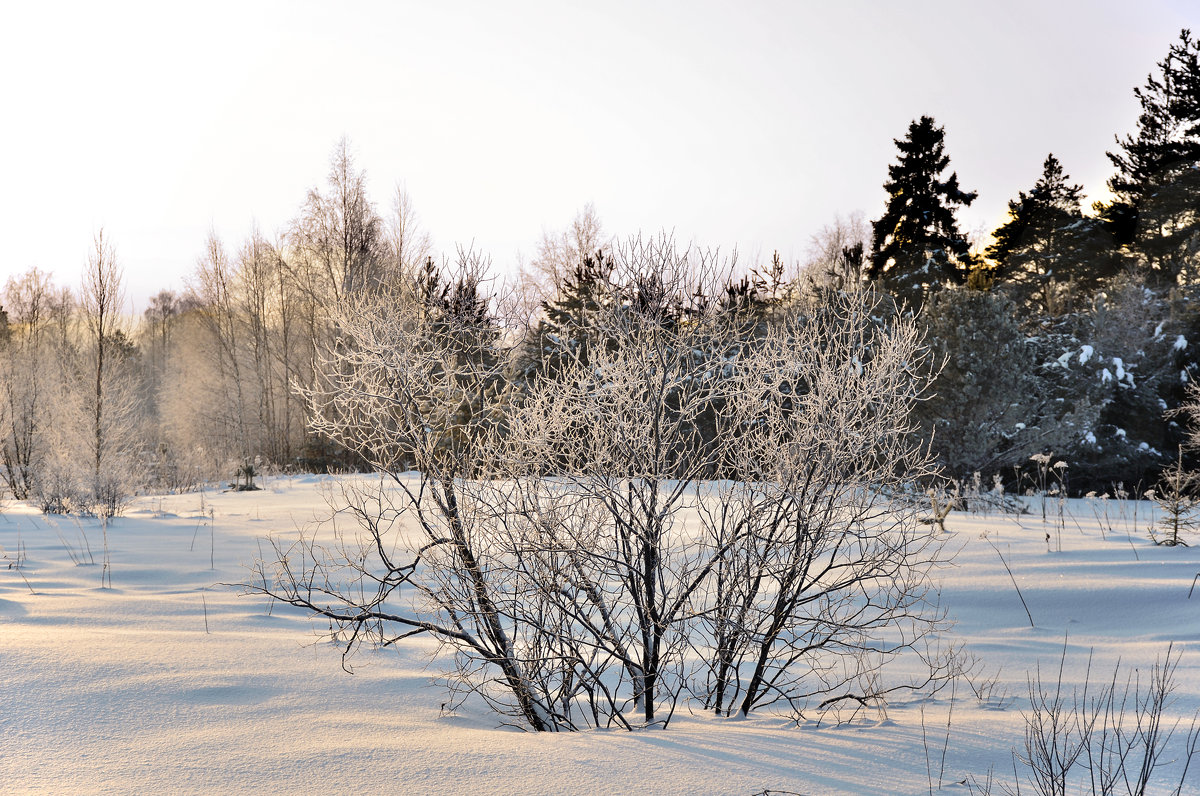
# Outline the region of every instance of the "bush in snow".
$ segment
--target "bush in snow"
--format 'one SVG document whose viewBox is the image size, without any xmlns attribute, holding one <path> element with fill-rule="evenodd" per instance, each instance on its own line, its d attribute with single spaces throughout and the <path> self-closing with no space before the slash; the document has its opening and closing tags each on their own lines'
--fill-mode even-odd
<svg viewBox="0 0 1200 796">
<path fill-rule="evenodd" d="M 946 289 L 930 297 L 921 316 L 937 373 L 931 396 L 917 405 L 913 414 L 926 441 L 950 476 L 964 479 L 975 472 L 995 472 L 1024 462 L 1033 454 L 1046 449 L 1060 449 L 1086 432 L 1095 414 L 1085 395 L 1065 401 L 1049 377 L 1037 367 L 1039 348 L 1019 328 L 1013 303 L 999 294 L 967 289 Z"/>
<path fill-rule="evenodd" d="M 1109 679 L 1096 685 L 1089 679 L 1068 695 L 1063 680 L 1066 649 L 1053 684 L 1044 679 L 1040 667 L 1028 680 L 1029 709 L 1023 713 L 1025 725 L 1024 743 L 1013 755 L 1014 784 L 1000 783 L 1004 793 L 1022 794 L 1021 779 L 1033 793 L 1058 796 L 1074 793 L 1111 794 L 1183 793 L 1194 758 L 1200 753 L 1200 720 L 1195 718 L 1188 724 L 1170 720 L 1169 714 L 1180 655 L 1171 648 L 1145 674 L 1136 669 L 1121 683 L 1119 663 Z M 1174 764 L 1179 778 L 1162 773 L 1169 764 Z M 980 784 L 982 794 L 991 793 L 990 782 Z"/>
<path fill-rule="evenodd" d="M 695 287 L 688 254 L 659 239 L 634 242 L 616 257 L 632 278 L 596 302 L 597 345 L 584 358 L 564 348 L 555 378 L 531 382 L 517 396 L 502 389 L 510 352 L 473 295 L 479 282 L 459 273 L 445 292 L 414 291 L 345 308 L 336 318 L 346 340 L 326 354 L 324 368 L 331 390 L 309 393 L 314 428 L 366 459 L 390 484 L 346 490 L 343 507 L 359 519 L 361 538 L 324 547 L 306 536 L 293 547 L 277 542 L 275 561 L 262 561 L 249 588 L 329 618 L 350 653 L 359 643 L 390 644 L 415 633 L 430 633 L 454 652 L 451 689 L 475 694 L 532 730 L 667 725 L 679 701 L 694 693 L 719 715 L 778 705 L 796 716 L 842 703 L 871 704 L 895 688 L 922 687 L 944 671 L 932 637 L 942 622 L 927 576 L 942 554 L 911 511 L 897 511 L 889 496 L 930 471 L 920 446 L 908 433 L 907 415 L 923 388 L 920 336 L 910 320 L 881 325 L 867 295 L 832 295 L 773 328 L 757 349 L 741 352 L 726 313 L 693 314 L 684 323 L 669 310 Z M 925 663 L 925 676 L 892 682 L 884 677 L 884 663 L 909 653 Z M 707 481 L 720 464 L 750 475 L 745 481 Z M 712 413 L 712 438 L 698 439 L 696 416 Z M 700 523 L 683 521 L 699 508 Z"/>
</svg>

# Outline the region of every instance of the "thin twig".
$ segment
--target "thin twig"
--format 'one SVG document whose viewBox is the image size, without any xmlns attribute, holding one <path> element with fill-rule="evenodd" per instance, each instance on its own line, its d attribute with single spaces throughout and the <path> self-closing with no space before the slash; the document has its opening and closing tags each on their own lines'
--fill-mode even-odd
<svg viewBox="0 0 1200 796">
<path fill-rule="evenodd" d="M 36 595 L 36 592 L 27 578 L 21 569 L 20 556 L 18 554 L 18 561 L 10 564 L 10 568 L 16 570 L 32 594 Z"/>
<path fill-rule="evenodd" d="M 920 720 L 922 736 L 922 742 L 925 754 L 928 788 L 930 796 L 933 796 L 933 789 L 931 765 L 926 730 L 924 711 L 924 706 L 920 707 Z"/>
<path fill-rule="evenodd" d="M 952 683 L 949 708 L 947 718 L 946 730 L 940 762 L 938 785 L 938 789 L 941 790 L 944 776 L 944 772 L 947 752 L 950 739 L 951 725 L 954 704 L 956 695 L 957 677 Z"/>
<path fill-rule="evenodd" d="M 1036 627 L 1033 618 L 1026 602 L 1023 597 L 1012 571 L 998 548 L 988 539 L 988 544 L 993 548 L 999 557 L 1004 567 L 1008 573 L 1020 600 L 1027 614 L 1032 629 Z"/>
</svg>

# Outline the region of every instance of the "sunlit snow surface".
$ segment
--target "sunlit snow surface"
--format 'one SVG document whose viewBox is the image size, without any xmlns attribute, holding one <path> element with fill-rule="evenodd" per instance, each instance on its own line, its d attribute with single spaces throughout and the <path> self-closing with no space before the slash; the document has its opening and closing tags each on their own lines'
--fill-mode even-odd
<svg viewBox="0 0 1200 796">
<path fill-rule="evenodd" d="M 965 681 L 929 700 L 906 696 L 847 725 L 801 725 L 767 713 L 742 722 L 682 711 L 668 730 L 541 735 L 514 731 L 477 703 L 444 714 L 433 643 L 415 638 L 400 649 L 357 655 L 354 676 L 341 671 L 339 649 L 315 639 L 313 624 L 299 613 L 221 584 L 244 581 L 264 535 L 289 535 L 327 511 L 319 478 L 269 479 L 263 491 L 138 498 L 107 530 L 112 588 L 103 588 L 103 537 L 97 520 L 41 516 L 32 507 L 9 501 L 0 518 L 0 792 L 93 793 L 571 793 L 752 794 L 768 789 L 805 793 L 914 794 L 936 789 L 967 794 L 966 777 L 1012 777 L 1011 748 L 1021 743 L 1027 677 L 1040 662 L 1044 677 L 1052 681 L 1067 636 L 1067 680 L 1081 683 L 1091 650 L 1094 682 L 1108 680 L 1117 661 L 1144 674 L 1172 640 L 1182 655 L 1171 719 L 1200 710 L 1200 584 L 1189 601 L 1188 590 L 1200 569 L 1200 547 L 1156 548 L 1144 531 L 1153 518 L 1148 504 L 1098 500 L 1071 500 L 1060 526 L 1055 502 L 1021 518 L 953 512 L 945 523 L 957 560 L 940 573 L 942 602 L 959 622 L 952 635 L 978 660 L 979 675 L 1000 675 L 990 701 L 979 701 Z M 1005 555 L 1037 626 L 1033 629 L 991 541 Z M 1200 793 L 1200 766 L 1195 765 L 1185 793 Z M 7 566 L 24 552 L 20 571 Z"/>
</svg>

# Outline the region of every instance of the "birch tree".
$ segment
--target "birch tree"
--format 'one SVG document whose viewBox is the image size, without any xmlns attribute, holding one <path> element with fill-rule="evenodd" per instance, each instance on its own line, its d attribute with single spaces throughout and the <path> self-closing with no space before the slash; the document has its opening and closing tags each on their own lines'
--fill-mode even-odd
<svg viewBox="0 0 1200 796">
<path fill-rule="evenodd" d="M 89 388 L 80 403 L 87 413 L 88 440 L 86 446 L 90 474 L 91 510 L 110 516 L 119 512 L 138 480 L 137 470 L 144 439 L 144 397 L 139 389 L 140 374 L 136 362 L 137 352 L 126 330 L 123 275 L 112 246 L 102 231 L 97 234 L 82 281 L 79 304 L 87 339 L 80 376 L 86 370 Z"/>
<path fill-rule="evenodd" d="M 47 456 L 47 432 L 50 418 L 47 400 L 53 389 L 55 371 L 45 365 L 51 358 L 54 344 L 52 315 L 65 313 L 62 293 L 55 290 L 48 275 L 33 267 L 22 275 L 11 277 L 6 283 L 3 296 L 9 317 L 7 350 L 0 361 L 0 456 L 5 483 L 15 498 L 23 500 L 31 497 Z"/>
</svg>

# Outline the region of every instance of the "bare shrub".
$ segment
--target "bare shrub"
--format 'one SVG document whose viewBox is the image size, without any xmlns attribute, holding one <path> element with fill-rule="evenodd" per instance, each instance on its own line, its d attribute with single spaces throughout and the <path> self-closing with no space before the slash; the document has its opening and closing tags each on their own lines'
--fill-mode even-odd
<svg viewBox="0 0 1200 796">
<path fill-rule="evenodd" d="M 343 337 L 326 351 L 321 367 L 329 389 L 308 392 L 313 430 L 363 457 L 384 479 L 348 485 L 336 505 L 356 518 L 358 531 L 322 542 L 312 533 L 294 542 L 276 541 L 274 561 L 260 561 L 248 587 L 327 618 L 349 655 L 359 644 L 389 645 L 417 633 L 430 633 L 453 654 L 448 680 L 454 695 L 474 694 L 531 730 L 667 725 L 678 703 L 694 693 L 719 715 L 780 704 L 791 713 L 880 700 L 895 687 L 918 687 L 936 677 L 942 664 L 927 646 L 942 617 L 930 596 L 928 576 L 941 550 L 889 496 L 928 471 L 928 461 L 906 432 L 907 411 L 923 390 L 920 337 L 908 320 L 879 321 L 879 309 L 866 294 L 828 294 L 764 334 L 756 320 L 718 306 L 689 306 L 687 298 L 724 276 L 714 257 L 676 249 L 670 239 L 635 240 L 617 252 L 590 319 L 591 345 L 565 348 L 555 374 L 506 390 L 509 351 L 480 294 L 479 262 L 465 256 L 450 277 L 428 266 L 395 295 L 344 306 L 334 320 Z M 925 675 L 890 685 L 880 675 L 883 664 L 908 651 L 924 659 Z"/>
<path fill-rule="evenodd" d="M 1119 663 L 1114 669 L 1111 679 L 1097 688 L 1092 684 L 1090 661 L 1084 685 L 1067 693 L 1063 681 L 1066 646 L 1053 685 L 1043 680 L 1040 668 L 1029 681 L 1030 710 L 1025 714 L 1026 729 L 1023 747 L 1014 757 L 1033 791 L 1044 796 L 1065 796 L 1069 793 L 1113 794 L 1180 793 L 1194 757 L 1200 749 L 1200 717 L 1192 718 L 1181 748 L 1174 759 L 1164 757 L 1183 719 L 1172 720 L 1168 713 L 1179 656 L 1170 646 L 1144 679 L 1138 668 L 1122 677 Z M 1021 793 L 1019 781 L 1006 792 Z M 1176 768 L 1168 774 L 1163 768 L 1170 763 Z"/>
<path fill-rule="evenodd" d="M 941 547 L 919 524 L 914 508 L 890 498 L 933 472 L 928 457 L 909 431 L 908 414 L 928 383 L 918 373 L 922 357 L 921 337 L 909 319 L 877 320 L 888 315 L 870 294 L 836 293 L 775 327 L 739 364 L 732 389 L 739 398 L 731 408 L 737 430 L 731 448 L 742 483 L 728 487 L 720 516 L 704 511 L 703 521 L 717 537 L 737 532 L 721 557 L 710 620 L 713 655 L 707 655 L 712 686 L 707 702 L 717 713 L 742 712 L 781 702 L 797 717 L 812 705 L 823 710 L 840 702 L 861 706 L 880 703 L 891 690 L 927 686 L 947 665 L 927 644 L 942 620 L 927 576 L 942 558 Z M 914 653 L 925 662 L 917 679 L 890 683 L 879 677 L 886 663 L 902 653 Z"/>
</svg>

